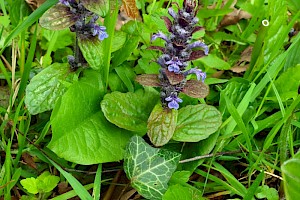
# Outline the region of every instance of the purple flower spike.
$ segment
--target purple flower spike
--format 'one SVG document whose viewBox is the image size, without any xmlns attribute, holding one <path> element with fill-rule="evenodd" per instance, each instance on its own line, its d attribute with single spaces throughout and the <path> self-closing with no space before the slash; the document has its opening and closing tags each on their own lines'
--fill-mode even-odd
<svg viewBox="0 0 300 200">
<path fill-rule="evenodd" d="M 164 33 L 160 32 L 159 33 L 152 35 L 151 41 L 156 40 L 154 39 L 160 38 L 166 41 L 167 42 L 169 42 L 169 39 L 168 38 Z"/>
<path fill-rule="evenodd" d="M 64 4 L 62 5 L 70 6 L 70 4 L 68 0 L 59 0 L 59 3 Z"/>
<path fill-rule="evenodd" d="M 173 17 L 175 20 L 177 18 L 177 14 L 175 12 L 172 8 L 169 8 L 168 11 L 169 15 Z"/>
<path fill-rule="evenodd" d="M 197 41 L 193 43 L 188 45 L 187 47 L 188 49 L 192 49 L 198 47 L 200 47 L 204 49 L 205 56 L 206 55 L 208 55 L 209 48 L 208 47 L 205 43 L 198 41 Z"/>
<path fill-rule="evenodd" d="M 175 64 L 172 64 L 168 66 L 168 71 L 176 73 L 179 73 L 180 71 L 180 70 L 179 66 Z"/>
<path fill-rule="evenodd" d="M 206 78 L 206 73 L 204 72 L 200 69 L 193 68 L 189 70 L 184 73 L 185 77 L 186 76 L 190 74 L 196 74 L 198 82 L 199 80 L 200 82 L 200 78 L 201 79 L 203 83 Z"/>
<path fill-rule="evenodd" d="M 176 109 L 176 111 L 179 107 L 179 104 L 177 104 L 182 102 L 182 99 L 178 98 L 176 95 L 172 95 L 166 98 L 164 99 L 169 102 L 168 105 L 169 108 L 172 109 Z"/>
<path fill-rule="evenodd" d="M 106 27 L 104 26 L 94 25 L 93 30 L 93 36 L 99 35 L 98 36 L 99 40 L 101 41 L 108 37 L 108 34 L 106 32 Z"/>
</svg>

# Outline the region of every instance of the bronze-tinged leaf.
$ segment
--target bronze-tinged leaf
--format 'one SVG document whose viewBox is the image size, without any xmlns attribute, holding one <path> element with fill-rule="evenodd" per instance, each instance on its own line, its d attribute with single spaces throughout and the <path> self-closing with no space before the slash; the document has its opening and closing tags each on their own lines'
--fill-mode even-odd
<svg viewBox="0 0 300 200">
<path fill-rule="evenodd" d="M 187 61 L 195 60 L 202 57 L 206 56 L 203 50 L 196 50 L 198 51 L 193 51 L 190 55 Z"/>
<path fill-rule="evenodd" d="M 142 75 L 138 75 L 135 80 L 142 85 L 145 86 L 159 87 L 160 85 L 159 78 L 158 80 L 158 75 L 156 74 L 144 74 Z"/>
<path fill-rule="evenodd" d="M 101 17 L 105 17 L 108 13 L 109 9 L 109 0 L 81 0 L 81 2 L 84 6 L 84 7 L 90 11 L 95 13 L 101 16 Z"/>
<path fill-rule="evenodd" d="M 163 19 L 168 30 L 170 33 L 172 31 L 171 26 L 172 28 L 172 23 L 170 19 L 168 17 L 164 16 L 162 16 L 161 19 Z"/>
<path fill-rule="evenodd" d="M 169 141 L 172 137 L 176 127 L 177 118 L 178 114 L 178 110 L 173 109 L 169 109 L 163 108 L 161 104 L 157 104 L 152 111 L 148 120 L 148 124 L 147 125 L 148 130 L 147 134 L 151 141 L 155 146 L 162 146 L 168 143 Z"/>
<path fill-rule="evenodd" d="M 173 72 L 171 72 L 167 70 L 165 70 L 165 73 L 170 83 L 170 84 L 175 85 L 179 83 L 185 79 L 183 78 L 185 78 L 183 74 L 177 74 Z"/>
<path fill-rule="evenodd" d="M 158 50 L 164 53 L 165 52 L 165 48 L 160 46 L 151 46 L 146 49 L 154 50 Z"/>
<path fill-rule="evenodd" d="M 54 30 L 61 30 L 69 27 L 76 23 L 77 17 L 70 11 L 69 7 L 66 6 L 61 4 L 58 4 L 51 8 L 42 15 L 39 22 L 41 26 L 47 29 Z"/>
<path fill-rule="evenodd" d="M 194 80 L 188 80 L 184 87 L 182 92 L 191 97 L 196 98 L 205 98 L 209 93 L 209 87 L 207 85 L 200 81 Z"/>
<path fill-rule="evenodd" d="M 204 28 L 200 26 L 196 26 L 192 32 L 192 34 L 198 31 L 200 31 L 204 30 Z"/>
<path fill-rule="evenodd" d="M 139 11 L 137 7 L 136 8 L 136 4 L 135 0 L 122 0 L 123 5 L 122 5 L 124 9 L 128 16 L 135 19 L 139 17 Z"/>
<path fill-rule="evenodd" d="M 178 21 L 181 27 L 185 27 L 189 25 L 190 23 L 185 19 L 181 17 L 180 18 L 179 16 Z"/>
</svg>

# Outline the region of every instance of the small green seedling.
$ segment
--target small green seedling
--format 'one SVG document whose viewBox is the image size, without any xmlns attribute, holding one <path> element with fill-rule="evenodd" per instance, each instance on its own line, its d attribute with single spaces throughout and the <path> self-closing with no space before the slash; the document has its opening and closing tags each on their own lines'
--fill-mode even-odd
<svg viewBox="0 0 300 200">
<path fill-rule="evenodd" d="M 51 192 L 57 185 L 60 180 L 61 179 L 57 176 L 51 175 L 50 172 L 46 171 L 36 178 L 33 177 L 24 179 L 20 181 L 21 185 L 30 193 L 34 195 L 38 195 L 39 196 L 29 197 L 29 199 L 39 199 L 39 200 L 46 199 L 51 193 Z M 28 199 L 27 197 L 22 196 L 22 199 Z"/>
</svg>

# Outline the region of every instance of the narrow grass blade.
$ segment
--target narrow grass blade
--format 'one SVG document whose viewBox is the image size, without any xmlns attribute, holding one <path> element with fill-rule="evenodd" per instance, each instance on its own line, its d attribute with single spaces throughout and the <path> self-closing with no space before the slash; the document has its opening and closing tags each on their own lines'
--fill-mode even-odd
<svg viewBox="0 0 300 200">
<path fill-rule="evenodd" d="M 91 196 L 81 183 L 74 177 L 69 173 L 64 170 L 57 164 L 47 157 L 46 157 L 51 164 L 58 170 L 59 170 L 61 174 L 65 177 L 72 187 L 76 193 L 81 199 L 88 200 L 93 200 L 93 198 Z"/>
<path fill-rule="evenodd" d="M 93 198 L 94 200 L 98 200 L 100 199 L 101 183 L 102 166 L 102 165 L 103 164 L 99 164 L 97 170 L 94 183 L 93 190 Z"/>
<path fill-rule="evenodd" d="M 264 177 L 264 172 L 261 172 L 257 177 L 250 187 L 248 189 L 246 194 L 243 199 L 246 200 L 252 200 L 254 197 L 255 193 Z"/>
</svg>

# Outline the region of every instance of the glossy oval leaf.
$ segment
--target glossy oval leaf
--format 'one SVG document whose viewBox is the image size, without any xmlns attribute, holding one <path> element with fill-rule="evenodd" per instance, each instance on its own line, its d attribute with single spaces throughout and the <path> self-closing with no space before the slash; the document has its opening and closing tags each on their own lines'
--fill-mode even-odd
<svg viewBox="0 0 300 200">
<path fill-rule="evenodd" d="M 109 0 L 81 0 L 81 2 L 84 6 L 86 8 L 92 12 L 96 13 L 97 14 L 102 17 L 105 17 L 109 10 Z"/>
<path fill-rule="evenodd" d="M 300 152 L 298 152 L 293 158 L 283 163 L 283 164 L 281 167 L 283 175 L 283 180 L 286 198 L 288 200 L 295 200 L 299 199 L 300 195 L 299 184 L 300 186 L 300 176 L 299 172 L 300 166 Z"/>
<path fill-rule="evenodd" d="M 162 200 L 204 200 L 200 191 L 199 191 L 195 188 L 194 190 L 193 187 L 188 187 L 178 184 L 177 184 L 169 187 L 165 194 L 163 196 Z"/>
<path fill-rule="evenodd" d="M 133 136 L 128 144 L 126 148 L 126 152 L 124 158 L 124 169 L 128 178 L 131 180 L 131 185 L 144 197 L 148 199 L 155 200 L 161 200 L 163 195 L 167 190 L 168 186 L 168 182 L 176 168 L 180 158 L 180 154 L 161 149 L 154 148 L 145 142 L 141 137 L 137 136 Z"/>
<path fill-rule="evenodd" d="M 52 113 L 51 119 L 52 131 L 52 138 L 48 146 L 53 151 L 60 157 L 72 162 L 86 165 L 91 164 L 117 161 L 123 159 L 124 151 L 126 145 L 132 134 L 131 132 L 119 128 L 107 121 L 102 112 L 99 105 L 104 93 L 104 89 L 102 81 L 99 74 L 92 70 L 86 70 L 83 77 L 78 82 L 71 86 L 56 106 Z"/>
<path fill-rule="evenodd" d="M 209 87 L 207 85 L 200 81 L 194 80 L 188 80 L 185 85 L 182 92 L 191 97 L 196 98 L 205 98 L 209 93 Z"/>
<path fill-rule="evenodd" d="M 79 38 L 78 44 L 82 53 L 85 59 L 88 63 L 91 68 L 95 70 L 99 70 L 103 67 L 104 63 L 103 43 L 96 37 L 90 38 L 80 38 L 79 36 L 78 40 Z"/>
<path fill-rule="evenodd" d="M 208 138 L 211 134 L 217 131 L 222 122 L 221 115 L 219 111 L 215 107 L 203 104 L 198 105 L 190 105 L 183 108 L 179 110 L 178 115 L 177 121 L 177 125 L 172 139 L 177 141 L 188 142 L 197 142 L 204 139 Z"/>
<path fill-rule="evenodd" d="M 172 137 L 175 130 L 176 126 L 178 111 L 179 110 L 171 109 L 164 109 L 161 105 L 160 103 L 154 107 L 148 120 L 148 131 L 147 133 L 150 140 L 155 146 L 162 146 L 168 143 L 169 141 Z"/>
<path fill-rule="evenodd" d="M 47 29 L 54 30 L 61 30 L 69 27 L 75 24 L 77 17 L 70 11 L 69 7 L 66 6 L 61 4 L 57 4 L 44 13 L 40 19 L 39 22 L 41 26 Z"/>
<path fill-rule="evenodd" d="M 107 119 L 112 123 L 116 125 L 121 128 L 135 132 L 139 132 L 144 135 L 147 131 L 147 121 L 154 106 L 159 101 L 159 97 L 158 92 L 151 88 L 147 88 L 146 90 L 139 90 L 134 93 L 130 92 L 126 93 L 123 93 L 116 91 L 106 95 L 101 103 L 101 107 L 104 114 Z"/>
<path fill-rule="evenodd" d="M 63 95 L 68 88 L 62 83 L 68 76 L 70 74 L 68 64 L 54 63 L 48 67 L 32 78 L 32 79 L 26 88 L 25 104 L 30 113 L 33 115 L 47 111 L 53 109 L 59 97 Z"/>
</svg>

